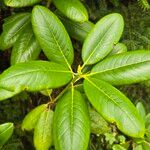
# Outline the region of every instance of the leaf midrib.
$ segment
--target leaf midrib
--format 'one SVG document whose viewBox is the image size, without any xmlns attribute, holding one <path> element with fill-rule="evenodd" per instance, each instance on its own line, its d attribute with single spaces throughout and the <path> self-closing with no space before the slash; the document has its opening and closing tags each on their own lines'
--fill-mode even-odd
<svg viewBox="0 0 150 150">
<path fill-rule="evenodd" d="M 18 16 L 12 20 L 11 18 L 9 21 L 5 21 L 4 26 L 6 26 L 10 25 L 14 22 L 18 21 L 19 20 L 23 17 L 28 17 L 26 16 L 31 14 L 28 13 L 20 13 L 22 14 L 18 14 L 20 15 Z M 5 28 L 6 30 L 6 27 Z"/>
<path fill-rule="evenodd" d="M 10 125 L 10 126 L 5 129 L 5 130 L 0 133 L 0 136 L 4 133 L 8 131 L 10 129 L 12 129 L 10 128 L 14 126 L 12 125 Z"/>
<path fill-rule="evenodd" d="M 73 16 L 74 19 L 78 20 L 78 18 L 80 18 L 81 20 L 83 20 L 83 18 L 86 19 L 87 17 L 84 12 L 80 9 L 80 7 L 83 7 L 81 6 L 82 4 L 80 5 L 80 3 L 77 3 L 77 6 L 79 9 L 77 9 L 76 7 L 72 7 L 73 10 L 71 11 L 74 12 L 73 15 L 70 15 L 70 13 L 68 15 L 71 20 L 71 16 Z M 76 17 L 76 16 L 79 16 L 79 17 Z M 71 7 L 69 6 L 69 8 Z M 82 18 L 82 17 L 84 17 Z M 80 6 L 79 6 L 80 5 Z M 79 7 L 78 6 L 79 6 Z M 68 8 L 68 7 L 67 8 Z M 66 9 L 67 10 L 67 9 Z M 82 18 L 82 19 L 81 18 Z"/>
<path fill-rule="evenodd" d="M 46 134 L 44 134 L 48 131 L 44 130 L 48 128 L 46 128 L 49 124 L 48 120 L 49 122 L 49 112 L 43 112 L 46 113 L 46 116 L 44 116 L 44 121 L 45 119 L 42 131 L 42 136 L 41 140 L 42 138 L 41 142 L 42 140 L 42 144 L 43 146 L 45 142 L 44 139 Z M 46 109 L 46 111 L 47 111 L 47 110 Z M 44 115 L 45 115 L 45 114 L 44 113 Z"/>
<path fill-rule="evenodd" d="M 71 116 L 70 122 L 70 126 L 71 130 L 70 128 L 71 132 L 71 150 L 72 150 L 73 140 L 73 132 L 74 134 L 73 130 L 74 118 L 74 109 L 73 111 L 74 107 L 73 104 L 74 106 L 74 88 L 72 85 L 71 94 L 71 114 L 70 112 Z"/>
<path fill-rule="evenodd" d="M 22 73 L 18 74 L 5 78 L 5 80 L 0 80 L 0 82 L 2 82 L 11 78 L 17 77 L 18 76 L 25 75 L 36 72 L 54 72 L 65 73 L 72 73 L 69 71 L 65 71 L 59 70 L 61 71 L 56 70 L 52 70 L 46 71 L 48 70 L 43 70 L 41 71 L 41 69 L 36 69 L 38 70 L 34 70 Z"/>
<path fill-rule="evenodd" d="M 59 50 L 63 57 L 66 63 L 70 70 L 72 70 L 69 63 L 64 54 L 60 46 L 55 37 L 55 36 L 49 27 L 50 26 L 49 22 L 48 22 L 43 14 L 43 12 L 39 9 L 47 25 L 49 30 L 52 35 L 54 40 L 57 45 Z"/>
<path fill-rule="evenodd" d="M 101 39 L 97 44 L 95 48 L 94 48 L 92 52 L 86 60 L 83 66 L 86 65 L 93 55 L 97 49 L 100 44 L 106 36 L 109 31 L 110 31 L 111 27 L 116 21 L 117 20 L 113 20 L 113 22 L 109 25 L 108 29 L 103 35 Z M 94 28 L 93 27 L 93 29 L 94 29 Z"/>
<path fill-rule="evenodd" d="M 108 71 L 112 71 L 123 68 L 132 66 L 133 65 L 137 65 L 143 63 L 150 62 L 150 60 L 146 60 L 148 61 L 142 61 L 137 63 L 133 63 L 128 65 L 118 66 L 120 67 L 112 68 L 108 69 L 95 72 L 89 74 L 86 76 L 90 76 L 98 74 L 107 72 Z"/>
<path fill-rule="evenodd" d="M 20 31 L 22 31 L 28 25 L 30 21 L 28 20 L 28 18 L 25 19 L 27 21 L 24 24 L 21 25 L 21 27 L 14 34 L 10 34 L 13 35 L 11 37 L 12 40 L 14 37 L 17 36 L 17 34 L 19 34 Z M 6 31 L 7 32 L 7 31 Z M 19 36 L 19 35 L 18 36 Z M 10 38 L 9 38 L 10 39 Z"/>
<path fill-rule="evenodd" d="M 32 40 L 32 45 L 34 41 L 33 40 L 34 36 L 33 32 L 29 35 L 28 36 L 28 41 L 27 39 L 26 44 L 21 54 L 20 52 L 19 55 L 17 62 L 20 62 L 22 59 L 23 57 L 23 60 L 27 61 L 25 56 L 22 54 L 26 54 L 27 50 L 29 53 L 29 55 L 28 55 L 30 59 L 32 57 L 32 53 L 31 55 L 32 49 L 29 49 L 31 45 L 30 41 L 31 42 Z M 28 31 L 29 33 L 29 30 Z M 30 50 L 30 51 L 29 52 L 29 50 Z"/>
</svg>

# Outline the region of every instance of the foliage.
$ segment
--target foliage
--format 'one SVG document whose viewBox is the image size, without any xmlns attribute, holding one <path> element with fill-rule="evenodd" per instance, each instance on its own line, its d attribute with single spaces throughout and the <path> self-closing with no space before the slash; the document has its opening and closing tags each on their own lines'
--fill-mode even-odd
<svg viewBox="0 0 150 150">
<path fill-rule="evenodd" d="M 139 3 L 143 9 L 149 9 L 150 7 L 150 5 L 148 1 L 146 0 L 138 0 Z"/>
<path fill-rule="evenodd" d="M 13 132 L 13 123 L 3 123 L 5 124 L 1 124 L 0 127 L 0 149 L 2 147 L 11 136 Z"/>
<path fill-rule="evenodd" d="M 0 48 L 4 51 L 12 47 L 11 60 L 11 66 L 5 70 L 0 76 L 0 100 L 2 101 L 12 97 L 22 92 L 40 92 L 49 97 L 49 99 L 40 104 L 25 116 L 22 125 L 22 129 L 34 132 L 34 148 L 46 150 L 54 146 L 57 150 L 75 149 L 84 150 L 92 147 L 89 141 L 91 141 L 90 134 L 97 134 L 95 136 L 100 142 L 100 147 L 104 149 L 127 149 L 131 147 L 135 149 L 141 148 L 148 149 L 150 140 L 149 131 L 149 114 L 147 114 L 142 104 L 138 103 L 136 107 L 127 97 L 114 86 L 132 84 L 150 79 L 150 72 L 149 68 L 150 62 L 150 52 L 145 50 L 136 50 L 133 52 L 126 52 L 127 48 L 123 43 L 119 43 L 124 27 L 124 21 L 122 15 L 116 13 L 112 13 L 103 17 L 94 24 L 89 21 L 87 11 L 84 5 L 79 1 L 72 1 L 68 0 L 64 2 L 58 0 L 54 0 L 52 7 L 49 7 L 51 1 L 48 1 L 47 7 L 39 5 L 34 6 L 32 12 L 17 13 L 4 20 L 3 31 L 0 37 Z M 74 51 L 70 36 L 83 43 L 81 55 L 83 62 L 73 63 L 76 58 L 76 54 Z M 5 4 L 14 8 L 30 6 L 39 2 L 39 0 L 29 1 L 10 1 L 4 0 Z M 36 60 L 40 55 L 41 50 L 45 55 L 43 60 Z M 12 135 L 12 129 L 11 131 L 3 144 Z M 54 6 L 59 10 L 53 11 Z M 25 38 L 29 35 L 29 39 Z M 98 121 L 100 125 L 96 125 Z M 78 68 L 73 67 L 78 65 Z"/>
</svg>

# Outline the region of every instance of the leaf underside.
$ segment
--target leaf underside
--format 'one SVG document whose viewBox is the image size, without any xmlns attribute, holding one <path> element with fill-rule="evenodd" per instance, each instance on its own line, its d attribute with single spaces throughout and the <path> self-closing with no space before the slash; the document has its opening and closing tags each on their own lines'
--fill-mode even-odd
<svg viewBox="0 0 150 150">
<path fill-rule="evenodd" d="M 49 110 L 44 110 L 46 111 L 42 112 L 40 116 L 38 121 L 37 122 L 34 132 L 34 143 L 36 150 L 48 150 L 52 144 L 52 133 L 53 119 L 53 115 L 54 115 L 53 111 Z"/>
</svg>

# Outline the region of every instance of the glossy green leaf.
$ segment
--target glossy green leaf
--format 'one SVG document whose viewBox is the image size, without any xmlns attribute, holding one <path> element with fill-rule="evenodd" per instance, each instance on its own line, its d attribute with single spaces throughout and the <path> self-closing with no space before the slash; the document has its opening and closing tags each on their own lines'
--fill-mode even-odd
<svg viewBox="0 0 150 150">
<path fill-rule="evenodd" d="M 119 43 L 115 45 L 113 49 L 110 53 L 109 55 L 118 54 L 122 53 L 127 52 L 127 46 L 126 45 L 122 43 Z"/>
<path fill-rule="evenodd" d="M 0 127 L 0 147 L 6 143 L 11 136 L 13 132 L 14 127 L 13 124 L 14 123 L 3 123 L 5 124 L 1 124 Z"/>
<path fill-rule="evenodd" d="M 58 18 L 48 9 L 42 6 L 35 6 L 32 12 L 32 23 L 34 32 L 40 44 L 40 45 L 44 52 L 47 57 L 51 60 L 62 64 L 69 67 L 69 69 L 71 64 L 72 64 L 74 57 L 73 49 L 70 38 L 69 37 L 64 27 Z"/>
<path fill-rule="evenodd" d="M 75 39 L 82 42 L 84 41 L 88 34 L 92 29 L 94 26 L 94 24 L 93 23 L 89 21 L 81 22 L 76 22 L 71 20 L 66 17 L 62 16 L 61 14 L 56 12 L 56 13 L 62 22 L 70 36 Z"/>
<path fill-rule="evenodd" d="M 58 0 L 53 0 L 53 2 L 57 9 L 61 12 L 66 16 L 72 20 L 79 22 L 83 22 L 88 20 L 88 14 L 86 9 L 82 3 L 81 4 L 80 0 L 64 0 L 66 1 Z"/>
<path fill-rule="evenodd" d="M 42 0 L 4 0 L 5 5 L 12 7 L 20 7 L 31 6 L 41 1 Z"/>
<path fill-rule="evenodd" d="M 3 31 L 0 37 L 0 49 L 5 50 L 3 49 L 7 49 L 13 46 L 13 45 L 16 41 L 21 33 L 28 24 L 29 24 L 30 20 L 30 13 L 18 13 L 20 14 L 16 14 L 9 17 L 5 19 L 5 22 L 3 26 Z"/>
<path fill-rule="evenodd" d="M 44 112 L 44 110 L 48 109 L 46 107 L 48 106 L 45 104 L 41 104 L 43 105 L 40 105 L 35 108 L 30 112 L 26 115 L 22 123 L 22 130 L 26 130 L 29 131 L 35 128 L 36 125 L 38 120 L 39 120 L 39 118 L 42 112 Z"/>
<path fill-rule="evenodd" d="M 64 85 L 70 81 L 72 77 L 72 74 L 68 69 L 61 65 L 53 62 L 43 61 L 29 61 L 31 62 L 20 63 L 13 66 L 12 66 L 3 72 L 0 76 L 0 86 L 13 92 L 17 91 L 21 91 L 20 92 L 24 90 L 31 91 L 39 91 L 50 88 L 56 88 Z"/>
<path fill-rule="evenodd" d="M 53 118 L 53 111 L 46 109 L 48 110 L 46 110 L 42 113 L 41 114 L 38 121 L 34 131 L 34 145 L 36 149 L 37 150 L 49 150 L 49 149 L 52 144 L 52 134 Z"/>
<path fill-rule="evenodd" d="M 0 101 L 5 100 L 14 96 L 18 94 L 19 92 L 20 94 L 20 91 L 16 91 L 14 92 L 7 90 L 3 88 L 0 88 Z"/>
<path fill-rule="evenodd" d="M 112 123 L 116 123 L 117 126 L 119 130 L 120 130 L 125 134 L 132 137 L 141 138 L 144 136 L 145 128 L 143 119 L 141 117 L 135 107 L 128 98 L 124 96 L 121 92 L 114 87 L 107 83 L 103 81 L 95 79 L 90 78 L 86 78 L 86 79 L 84 82 L 84 86 L 85 92 L 89 100 L 95 109 L 108 121 Z"/>
<path fill-rule="evenodd" d="M 82 50 L 82 58 L 84 62 L 84 65 L 88 65 L 93 64 L 101 60 L 110 53 L 110 52 L 113 48 L 113 45 L 117 43 L 122 35 L 124 24 L 122 16 L 120 14 L 114 13 L 115 14 L 111 14 L 104 17 L 99 21 L 98 21 L 94 27 L 88 35 L 84 42 Z"/>
<path fill-rule="evenodd" d="M 119 85 L 130 84 L 139 82 L 150 79 L 150 51 L 139 50 L 137 51 L 128 52 L 111 56 L 105 59 L 101 62 L 100 62 L 96 65 L 93 68 L 90 75 L 91 76 L 94 78 L 101 79 L 99 80 L 104 80 L 114 85 Z"/>
<path fill-rule="evenodd" d="M 136 105 L 136 107 L 139 113 L 144 120 L 145 120 L 146 114 L 145 108 L 144 107 L 142 103 L 140 102 L 139 101 Z"/>
<path fill-rule="evenodd" d="M 88 111 L 87 106 L 81 94 L 77 91 L 72 88 L 72 89 L 66 92 L 60 99 L 57 105 L 56 106 L 54 117 L 54 138 L 55 146 L 56 150 L 87 150 L 88 143 L 90 134 L 90 124 Z"/>
<path fill-rule="evenodd" d="M 17 63 L 30 61 L 31 60 L 37 59 L 40 53 L 41 49 L 36 39 L 35 38 L 34 33 L 33 33 L 31 25 L 27 26 L 26 28 L 18 38 L 18 39 L 14 45 L 13 50 L 12 48 L 11 59 L 11 65 L 13 65 Z"/>
</svg>

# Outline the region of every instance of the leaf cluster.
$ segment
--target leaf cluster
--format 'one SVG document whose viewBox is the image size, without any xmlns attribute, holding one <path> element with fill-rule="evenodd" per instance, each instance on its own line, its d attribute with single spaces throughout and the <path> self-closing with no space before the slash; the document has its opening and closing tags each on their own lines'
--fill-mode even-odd
<svg viewBox="0 0 150 150">
<path fill-rule="evenodd" d="M 103 118 L 104 130 L 100 129 L 99 134 L 104 134 L 107 142 L 111 145 L 115 142 L 115 138 L 105 133 L 111 130 L 107 124 L 114 124 L 117 131 L 122 133 L 137 143 L 140 138 L 140 147 L 148 143 L 146 147 L 150 146 L 148 142 L 147 128 L 149 132 L 149 121 L 145 121 L 145 118 L 149 118 L 149 115 L 146 116 L 141 104 L 137 104 L 137 109 L 131 101 L 121 92 L 115 86 L 126 85 L 146 81 L 150 79 L 150 52 L 145 50 L 138 50 L 127 52 L 127 48 L 124 44 L 119 43 L 124 27 L 124 21 L 122 16 L 118 13 L 114 13 L 107 15 L 99 20 L 95 25 L 88 20 L 88 14 L 86 9 L 80 1 L 70 0 L 63 1 L 59 0 L 53 0 L 53 3 L 58 10 L 54 12 L 44 6 L 38 5 L 34 6 L 32 12 L 18 13 L 6 18 L 3 27 L 3 31 L 0 37 L 0 49 L 4 50 L 12 47 L 11 62 L 12 66 L 5 70 L 0 76 L 0 101 L 5 100 L 24 91 L 33 92 L 51 91 L 48 93 L 50 100 L 45 104 L 40 105 L 31 111 L 24 119 L 22 125 L 22 130 L 34 130 L 34 145 L 37 150 L 48 150 L 53 144 L 56 150 L 83 150 L 87 150 L 91 131 L 94 133 L 98 132 L 93 127 L 90 120 L 96 120 L 89 115 L 91 109 L 94 109 Z M 78 65 L 77 72 L 71 67 L 75 58 L 74 51 L 70 36 L 82 42 L 83 43 L 81 55 L 83 63 Z M 39 0 L 28 0 L 24 1 L 12 0 L 4 0 L 6 5 L 12 7 L 22 7 L 31 6 L 41 1 Z M 64 87 L 57 97 L 50 96 L 54 89 Z M 40 53 L 42 50 L 48 60 L 36 60 Z M 115 144 L 112 149 L 125 149 L 125 146 Z M 12 133 L 12 127 L 9 135 L 5 134 L 6 141 Z"/>
</svg>

